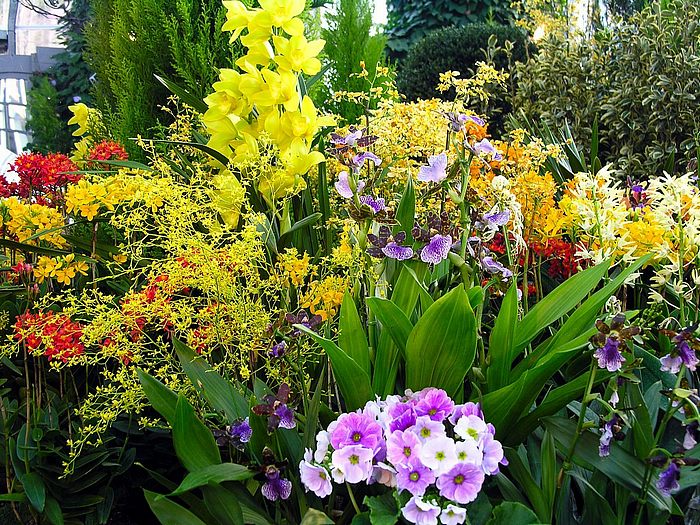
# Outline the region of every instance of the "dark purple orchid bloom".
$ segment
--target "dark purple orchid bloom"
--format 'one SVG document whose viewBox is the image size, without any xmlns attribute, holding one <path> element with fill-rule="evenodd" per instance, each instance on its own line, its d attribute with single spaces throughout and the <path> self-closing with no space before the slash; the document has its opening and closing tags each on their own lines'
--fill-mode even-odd
<svg viewBox="0 0 700 525">
<path fill-rule="evenodd" d="M 628 194 L 625 200 L 629 209 L 636 210 L 642 209 L 648 205 L 648 198 L 644 187 L 639 182 L 633 183 L 631 178 L 627 177 Z"/>
<path fill-rule="evenodd" d="M 288 480 L 282 477 L 282 473 L 285 469 L 287 465 L 287 461 L 276 461 L 273 452 L 269 447 L 265 447 L 262 452 L 262 465 L 260 468 L 261 475 L 256 477 L 261 478 L 264 482 L 261 488 L 261 492 L 265 498 L 271 501 L 286 500 L 291 495 L 292 483 Z"/>
<path fill-rule="evenodd" d="M 661 330 L 661 333 L 671 338 L 671 342 L 675 345 L 671 352 L 665 356 L 661 358 L 662 365 L 662 370 L 670 371 L 672 373 L 678 373 L 683 363 L 691 371 L 695 371 L 700 361 L 698 360 L 697 353 L 700 348 L 700 340 L 694 335 L 699 325 L 693 325 L 683 329 L 679 332 L 667 330 Z"/>
<path fill-rule="evenodd" d="M 384 198 L 375 197 L 371 195 L 364 195 L 359 197 L 360 203 L 367 205 L 371 209 L 374 214 L 382 212 L 386 209 L 385 200 Z"/>
<path fill-rule="evenodd" d="M 605 457 L 609 456 L 611 443 L 613 439 L 620 441 L 625 438 L 622 432 L 622 419 L 617 414 L 613 414 L 611 418 L 604 423 L 599 445 L 599 457 Z"/>
<path fill-rule="evenodd" d="M 279 358 L 285 355 L 287 348 L 287 344 L 285 341 L 281 341 L 281 342 L 274 344 L 268 352 L 268 356 L 274 358 Z"/>
<path fill-rule="evenodd" d="M 697 444 L 700 440 L 700 428 L 698 420 L 690 422 L 686 426 L 686 430 L 682 446 L 687 451 L 692 450 Z"/>
<path fill-rule="evenodd" d="M 372 246 L 367 248 L 367 252 L 370 256 L 378 258 L 386 257 L 397 260 L 406 260 L 412 258 L 414 254 L 413 249 L 409 246 L 402 245 L 406 239 L 406 233 L 402 231 L 392 237 L 390 229 L 386 226 L 382 225 L 379 230 L 378 235 L 368 234 L 367 238 Z"/>
<path fill-rule="evenodd" d="M 292 326 L 297 325 L 301 325 L 311 330 L 315 330 L 323 321 L 322 317 L 318 315 L 311 315 L 304 310 L 300 310 L 296 315 L 289 313 L 285 315 L 285 321 Z M 301 335 L 301 331 L 294 326 L 290 334 L 291 337 L 298 337 Z"/>
<path fill-rule="evenodd" d="M 254 414 L 262 416 L 267 416 L 268 420 L 267 428 L 269 433 L 273 432 L 278 428 L 292 429 L 296 427 L 296 423 L 294 419 L 294 411 L 287 406 L 290 393 L 290 388 L 286 383 L 282 383 L 276 396 L 266 395 L 263 399 L 264 403 L 254 406 L 252 410 Z"/>
<path fill-rule="evenodd" d="M 593 356 L 598 360 L 598 367 L 606 369 L 611 372 L 615 372 L 620 370 L 625 359 L 621 353 L 621 349 L 626 349 L 627 345 L 627 340 L 640 333 L 640 328 L 635 326 L 625 328 L 624 326 L 626 319 L 625 315 L 621 313 L 614 316 L 609 325 L 601 320 L 596 321 L 596 328 L 600 331 L 590 338 L 590 342 L 597 349 Z"/>
<path fill-rule="evenodd" d="M 249 417 L 241 420 L 236 421 L 224 430 L 213 430 L 213 434 L 219 446 L 226 446 L 230 445 L 240 450 L 245 449 L 245 443 L 249 442 L 252 435 L 252 429 L 249 423 Z"/>
<path fill-rule="evenodd" d="M 679 479 L 680 477 L 680 470 L 673 459 L 668 465 L 668 467 L 661 472 L 657 481 L 656 486 L 662 494 L 668 497 L 674 492 L 680 489 Z"/>
</svg>

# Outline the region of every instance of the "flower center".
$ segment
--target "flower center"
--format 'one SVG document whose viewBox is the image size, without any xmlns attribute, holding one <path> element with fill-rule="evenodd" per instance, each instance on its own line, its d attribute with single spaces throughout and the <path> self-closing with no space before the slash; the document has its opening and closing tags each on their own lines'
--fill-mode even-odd
<svg viewBox="0 0 700 525">
<path fill-rule="evenodd" d="M 426 438 L 431 436 L 431 431 L 429 428 L 425 427 L 423 427 L 420 432 L 421 436 Z"/>
<path fill-rule="evenodd" d="M 355 432 L 352 437 L 352 440 L 355 442 L 359 442 L 362 438 L 362 437 L 361 433 L 357 432 Z"/>
<path fill-rule="evenodd" d="M 428 414 L 431 415 L 431 416 L 436 414 L 437 413 L 437 409 L 433 408 L 428 411 Z"/>
<path fill-rule="evenodd" d="M 471 428 L 470 427 L 467 431 L 468 435 L 474 439 L 478 439 L 478 433 L 475 429 Z"/>
<path fill-rule="evenodd" d="M 439 461 L 443 461 L 445 458 L 445 453 L 441 451 L 436 453 L 435 458 Z"/>
<path fill-rule="evenodd" d="M 412 451 L 410 447 L 404 447 L 403 452 L 403 453 L 406 457 L 410 457 L 412 453 Z"/>
<path fill-rule="evenodd" d="M 414 471 L 409 475 L 409 479 L 414 482 L 419 480 L 420 479 L 420 475 L 419 473 Z"/>
<path fill-rule="evenodd" d="M 465 452 L 459 452 L 458 455 L 458 459 L 461 461 L 466 461 L 467 459 L 467 453 Z"/>
<path fill-rule="evenodd" d="M 323 471 L 319 471 L 319 477 L 324 480 L 328 479 L 327 478 L 327 476 L 325 472 Z"/>
<path fill-rule="evenodd" d="M 463 483 L 464 481 L 464 477 L 462 474 L 458 474 L 460 475 L 455 476 L 453 480 L 455 484 L 459 485 Z"/>
<path fill-rule="evenodd" d="M 349 458 L 349 462 L 353 465 L 357 465 L 359 462 L 359 457 L 356 455 L 351 455 Z"/>
</svg>

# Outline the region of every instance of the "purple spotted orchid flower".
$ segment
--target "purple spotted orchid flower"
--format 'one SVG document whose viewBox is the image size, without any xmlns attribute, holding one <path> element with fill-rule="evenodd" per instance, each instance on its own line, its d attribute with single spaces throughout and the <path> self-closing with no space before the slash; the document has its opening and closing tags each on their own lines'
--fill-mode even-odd
<svg viewBox="0 0 700 525">
<path fill-rule="evenodd" d="M 423 182 L 431 182 L 438 183 L 447 178 L 447 172 L 448 158 L 446 152 L 444 152 L 437 155 L 430 156 L 428 159 L 428 165 L 420 167 L 417 179 Z"/>
<path fill-rule="evenodd" d="M 292 429 L 296 427 L 293 410 L 287 405 L 290 393 L 290 387 L 284 382 L 280 387 L 276 395 L 266 395 L 263 399 L 264 403 L 254 406 L 252 410 L 254 414 L 268 417 L 268 432 L 272 433 L 278 428 Z"/>
<path fill-rule="evenodd" d="M 367 237 L 371 245 L 367 250 L 368 254 L 373 257 L 380 258 L 386 257 L 391 259 L 400 260 L 412 259 L 414 252 L 410 246 L 403 245 L 406 239 L 406 232 L 399 232 L 392 236 L 390 229 L 386 226 L 382 225 L 377 235 L 369 233 Z"/>
<path fill-rule="evenodd" d="M 477 156 L 484 157 L 488 160 L 494 160 L 498 161 L 503 159 L 502 155 L 493 145 L 488 139 L 485 138 L 480 141 L 475 143 L 471 148 L 472 150 Z"/>
</svg>

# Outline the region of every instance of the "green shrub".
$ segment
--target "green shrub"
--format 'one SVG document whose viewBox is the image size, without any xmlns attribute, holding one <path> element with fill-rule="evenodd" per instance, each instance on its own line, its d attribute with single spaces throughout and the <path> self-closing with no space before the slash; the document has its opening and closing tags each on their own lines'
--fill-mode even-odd
<svg viewBox="0 0 700 525">
<path fill-rule="evenodd" d="M 60 21 L 59 34 L 65 49 L 54 56 L 54 64 L 45 75 L 36 75 L 32 80 L 32 85 L 27 94 L 27 129 L 32 133 L 31 142 L 25 149 L 46 153 L 51 151 L 68 152 L 71 148 L 73 142 L 71 134 L 66 123 L 71 116 L 68 107 L 78 101 L 90 104 L 90 77 L 92 73 L 84 58 L 86 44 L 83 29 L 90 16 L 89 0 L 74 0 Z"/>
<path fill-rule="evenodd" d="M 65 152 L 69 150 L 72 144 L 71 136 L 66 124 L 67 120 L 62 119 L 59 110 L 61 103 L 58 92 L 47 75 L 35 75 L 32 79 L 32 87 L 27 93 L 27 128 L 32 133 L 30 142 L 26 146 L 26 150 L 46 154 L 50 152 Z"/>
<path fill-rule="evenodd" d="M 512 105 L 532 120 L 543 119 L 549 126 L 561 126 L 568 121 L 575 140 L 584 146 L 590 143 L 592 123 L 598 118 L 600 145 L 599 156 L 603 163 L 613 163 L 622 170 L 623 175 L 644 179 L 661 173 L 665 167 L 683 171 L 695 153 L 700 125 L 700 5 L 694 0 L 670 0 L 662 5 L 656 4 L 649 6 L 591 39 L 575 40 L 553 35 L 539 45 L 539 53 L 527 62 L 516 67 L 518 89 Z"/>
<path fill-rule="evenodd" d="M 371 35 L 372 21 L 372 3 L 368 0 L 337 0 L 334 4 L 334 11 L 327 16 L 328 28 L 323 30 L 322 37 L 327 41 L 324 49 L 329 67 L 325 89 L 322 95 L 325 99 L 324 105 L 350 123 L 356 122 L 363 112 L 362 106 L 346 100 L 336 101 L 332 98 L 333 93 L 339 91 L 361 92 L 367 90 L 367 83 L 365 79 L 351 76 L 361 71 L 360 62 L 364 61 L 370 78 L 374 77 L 377 65 L 382 63 L 386 39 L 383 34 Z"/>
<path fill-rule="evenodd" d="M 403 58 L 414 43 L 418 41 L 432 30 L 453 26 L 461 26 L 466 24 L 486 21 L 504 23 L 512 18 L 509 0 L 481 0 L 477 2 L 470 0 L 436 0 L 428 2 L 421 0 L 387 0 L 388 22 L 387 26 L 388 46 L 393 58 Z"/>
<path fill-rule="evenodd" d="M 454 93 L 437 91 L 440 74 L 446 71 L 459 71 L 464 79 L 476 69 L 475 64 L 479 61 L 487 61 L 485 50 L 489 45 L 489 39 L 497 47 L 504 47 L 506 40 L 514 44 L 511 53 L 500 52 L 490 53 L 490 60 L 497 69 L 510 70 L 513 61 L 523 61 L 529 51 L 525 32 L 509 25 L 481 24 L 467 24 L 463 27 L 440 29 L 432 32 L 414 45 L 398 71 L 397 84 L 399 91 L 410 100 L 438 97 L 448 100 L 453 98 Z M 495 106 L 491 108 L 489 117 L 492 128 L 501 129 L 503 115 L 510 111 L 510 103 L 499 96 L 495 98 Z"/>
<path fill-rule="evenodd" d="M 229 35 L 219 31 L 225 19 L 225 8 L 221 3 L 207 0 L 92 0 L 95 16 L 87 32 L 90 62 L 96 71 L 97 83 L 95 90 L 96 103 L 113 134 L 135 153 L 135 147 L 129 144 L 129 139 L 139 134 L 148 135 L 167 117 L 160 109 L 171 93 L 155 79 L 154 75 L 161 75 L 175 82 L 198 96 L 205 96 L 216 77 L 216 67 L 230 67 L 236 54 L 236 46 L 229 45 Z"/>
</svg>

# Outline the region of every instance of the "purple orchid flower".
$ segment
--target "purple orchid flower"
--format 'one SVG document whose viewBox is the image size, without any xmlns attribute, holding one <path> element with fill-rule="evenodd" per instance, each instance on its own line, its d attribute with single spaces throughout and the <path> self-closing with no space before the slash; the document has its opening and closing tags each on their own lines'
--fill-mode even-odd
<svg viewBox="0 0 700 525">
<path fill-rule="evenodd" d="M 365 129 L 358 129 L 351 127 L 347 135 L 343 136 L 337 133 L 331 133 L 331 142 L 336 146 L 347 146 L 352 147 L 356 146 L 358 142 L 362 137 L 364 133 Z"/>
<path fill-rule="evenodd" d="M 429 242 L 421 251 L 420 257 L 423 262 L 431 264 L 438 264 L 447 258 L 450 252 L 452 245 L 452 238 L 448 235 L 434 234 Z"/>
<path fill-rule="evenodd" d="M 353 157 L 352 162 L 354 168 L 358 170 L 361 169 L 365 162 L 368 161 L 372 162 L 376 166 L 381 166 L 382 160 L 378 156 L 371 152 L 366 151 L 359 154 Z"/>
<path fill-rule="evenodd" d="M 268 465 L 265 470 L 265 476 L 266 480 L 261 489 L 263 496 L 270 501 L 285 500 L 291 496 L 292 484 L 289 480 L 281 477 L 280 471 L 275 465 Z"/>
<path fill-rule="evenodd" d="M 439 183 L 447 177 L 447 169 L 448 159 L 447 154 L 445 152 L 435 155 L 429 157 L 427 166 L 420 167 L 419 173 L 417 179 L 423 182 L 432 182 Z"/>
<path fill-rule="evenodd" d="M 368 206 L 375 214 L 385 210 L 385 199 L 368 195 L 364 195 L 359 197 L 360 202 Z"/>
<path fill-rule="evenodd" d="M 494 160 L 498 161 L 503 159 L 503 157 L 496 149 L 488 139 L 485 138 L 478 142 L 473 145 L 472 149 L 477 156 L 483 156 L 489 158 L 490 160 Z"/>
<path fill-rule="evenodd" d="M 365 182 L 360 179 L 357 180 L 356 185 L 356 189 L 357 190 L 353 191 L 350 184 L 350 176 L 347 171 L 343 171 L 338 174 L 338 179 L 335 183 L 334 186 L 337 192 L 343 197 L 347 199 L 352 198 L 355 193 L 361 193 L 361 192 L 365 186 Z"/>
<path fill-rule="evenodd" d="M 406 260 L 412 258 L 414 254 L 413 249 L 409 246 L 402 245 L 406 238 L 406 233 L 402 231 L 392 236 L 391 232 L 387 226 L 381 225 L 378 235 L 370 234 L 367 237 L 370 242 L 371 246 L 367 248 L 368 254 L 377 258 L 386 257 L 397 260 Z"/>
<path fill-rule="evenodd" d="M 278 428 L 292 429 L 296 427 L 296 423 L 294 419 L 294 413 L 287 405 L 290 392 L 290 387 L 285 383 L 283 383 L 275 396 L 268 395 L 263 398 L 264 403 L 254 406 L 252 410 L 254 414 L 268 417 L 268 432 L 272 433 Z"/>
<path fill-rule="evenodd" d="M 599 457 L 605 457 L 609 456 L 611 443 L 613 439 L 618 440 L 624 439 L 624 435 L 622 432 L 622 428 L 621 424 L 623 421 L 617 414 L 613 414 L 608 421 L 604 423 L 599 443 Z"/>
<path fill-rule="evenodd" d="M 496 260 L 491 256 L 486 256 L 481 259 L 481 265 L 484 270 L 493 275 L 500 274 L 504 280 L 510 279 L 513 275 L 512 271 L 507 268 L 501 263 Z"/>
<path fill-rule="evenodd" d="M 668 497 L 674 492 L 680 489 L 679 479 L 680 477 L 680 470 L 674 461 L 671 461 L 666 469 L 661 472 L 657 481 L 656 486 L 662 494 Z"/>
<path fill-rule="evenodd" d="M 284 340 L 280 342 L 275 344 L 268 352 L 268 356 L 274 358 L 279 358 L 283 356 L 286 352 L 287 344 Z"/>
<path fill-rule="evenodd" d="M 698 421 L 693 421 L 687 425 L 682 446 L 686 451 L 691 450 L 695 447 L 700 439 L 700 429 Z"/>
</svg>

